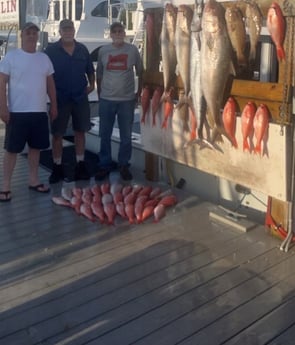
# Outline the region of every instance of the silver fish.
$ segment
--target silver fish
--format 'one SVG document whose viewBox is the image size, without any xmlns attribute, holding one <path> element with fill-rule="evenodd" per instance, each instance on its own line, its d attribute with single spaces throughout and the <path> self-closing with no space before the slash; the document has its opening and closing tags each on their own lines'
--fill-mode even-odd
<svg viewBox="0 0 295 345">
<path fill-rule="evenodd" d="M 225 13 L 225 17 L 227 29 L 232 46 L 236 54 L 238 66 L 241 67 L 245 67 L 247 64 L 247 60 L 245 55 L 246 41 L 246 30 L 245 28 L 242 11 L 235 5 L 233 6 L 227 7 Z"/>
<path fill-rule="evenodd" d="M 181 5 L 178 7 L 177 18 L 175 36 L 175 42 L 177 62 L 177 68 L 180 75 L 183 83 L 185 97 L 186 95 L 187 97 L 190 90 L 190 76 L 189 78 L 190 70 L 190 41 L 191 37 L 190 32 L 193 15 L 193 10 L 187 5 Z"/>
<path fill-rule="evenodd" d="M 226 27 L 225 18 L 225 10 L 221 4 L 214 0 L 208 0 L 204 7 L 202 22 L 201 69 L 201 85 L 207 108 L 207 112 L 209 123 L 212 128 L 212 133 L 211 142 L 214 142 L 218 137 L 220 133 L 225 136 L 230 140 L 224 128 L 221 115 L 221 109 L 223 105 L 225 86 L 231 73 L 234 74 L 234 68 L 231 60 L 232 50 Z"/>
<path fill-rule="evenodd" d="M 192 110 L 192 104 L 189 97 L 190 89 L 190 48 L 191 34 L 190 32 L 193 15 L 193 10 L 187 5 L 181 5 L 178 7 L 177 18 L 175 36 L 175 42 L 177 62 L 177 69 L 182 81 L 183 85 L 183 93 L 179 99 L 176 108 L 181 109 L 181 117 L 183 121 L 184 126 L 184 130 L 187 131 L 189 127 L 187 123 L 185 123 L 189 117 L 189 105 Z"/>
<path fill-rule="evenodd" d="M 257 4 L 253 1 L 247 3 L 245 11 L 246 21 L 246 27 L 247 25 L 250 41 L 250 49 L 249 60 L 252 65 L 255 60 L 256 56 L 256 49 L 260 35 L 261 30 L 263 21 L 263 18 L 260 10 Z"/>
<path fill-rule="evenodd" d="M 201 22 L 201 18 L 203 9 L 203 5 L 201 1 L 197 2 L 196 0 L 195 4 L 193 18 L 191 24 L 191 29 L 190 64 L 190 88 L 193 108 L 196 119 L 197 125 L 198 139 L 201 140 L 203 139 L 202 131 L 205 118 L 205 113 L 203 104 L 204 104 L 201 87 L 201 51 L 200 53 L 201 45 L 201 29 L 202 31 Z"/>
<path fill-rule="evenodd" d="M 161 102 L 168 97 L 169 90 L 174 85 L 176 74 L 175 75 L 177 62 L 175 44 L 175 33 L 177 13 L 177 8 L 170 3 L 167 3 L 165 6 L 162 23 L 161 36 L 161 47 L 162 63 L 163 73 L 164 91 Z"/>
</svg>

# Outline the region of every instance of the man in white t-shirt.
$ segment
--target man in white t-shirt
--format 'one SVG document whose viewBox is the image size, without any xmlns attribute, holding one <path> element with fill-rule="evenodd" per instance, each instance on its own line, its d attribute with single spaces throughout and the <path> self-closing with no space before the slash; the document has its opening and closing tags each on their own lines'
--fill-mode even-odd
<svg viewBox="0 0 295 345">
<path fill-rule="evenodd" d="M 41 52 L 36 52 L 39 28 L 33 23 L 29 22 L 24 25 L 21 32 L 21 48 L 10 51 L 0 63 L 0 117 L 6 126 L 4 149 L 2 185 L 0 192 L 0 202 L 11 201 L 11 181 L 18 153 L 22 152 L 26 144 L 28 145 L 28 161 L 29 167 L 28 186 L 30 190 L 41 193 L 49 193 L 49 187 L 40 182 L 38 175 L 38 170 L 40 154 L 40 150 L 48 148 L 50 144 L 49 139 L 49 131 L 47 111 L 47 94 L 50 100 L 50 107 L 49 114 L 51 120 L 55 119 L 57 115 L 56 94 L 53 76 L 54 70 L 51 62 L 47 55 Z"/>
</svg>

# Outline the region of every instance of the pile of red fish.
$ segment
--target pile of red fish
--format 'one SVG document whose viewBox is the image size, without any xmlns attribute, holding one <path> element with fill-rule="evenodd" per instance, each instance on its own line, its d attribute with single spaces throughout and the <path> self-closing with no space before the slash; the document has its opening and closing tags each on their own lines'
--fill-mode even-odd
<svg viewBox="0 0 295 345">
<path fill-rule="evenodd" d="M 115 217 L 119 216 L 129 221 L 130 224 L 137 224 L 141 223 L 150 217 L 153 217 L 155 223 L 165 216 L 166 208 L 177 204 L 177 198 L 171 191 L 163 192 L 160 187 L 156 187 L 139 185 L 123 185 L 119 183 L 112 183 L 106 182 L 100 185 L 96 184 L 90 187 L 78 188 L 77 187 L 69 188 L 63 187 L 61 191 L 61 196 L 53 196 L 52 201 L 54 204 L 71 208 L 79 215 L 82 215 L 93 222 L 98 220 L 103 224 L 114 224 Z"/>
</svg>

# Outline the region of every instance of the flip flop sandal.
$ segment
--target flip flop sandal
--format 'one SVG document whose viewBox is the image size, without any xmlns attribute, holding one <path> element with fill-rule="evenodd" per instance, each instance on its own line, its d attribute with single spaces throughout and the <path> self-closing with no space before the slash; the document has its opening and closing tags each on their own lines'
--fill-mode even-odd
<svg viewBox="0 0 295 345">
<path fill-rule="evenodd" d="M 0 202 L 7 202 L 11 201 L 11 191 L 0 191 Z M 1 196 L 3 196 L 6 198 L 1 198 Z"/>
<path fill-rule="evenodd" d="M 46 186 L 42 183 L 43 184 L 39 184 L 35 186 L 29 186 L 28 188 L 33 191 L 40 193 L 49 193 L 50 189 L 51 188 L 46 188 Z M 45 188 L 47 189 L 44 189 Z"/>
</svg>

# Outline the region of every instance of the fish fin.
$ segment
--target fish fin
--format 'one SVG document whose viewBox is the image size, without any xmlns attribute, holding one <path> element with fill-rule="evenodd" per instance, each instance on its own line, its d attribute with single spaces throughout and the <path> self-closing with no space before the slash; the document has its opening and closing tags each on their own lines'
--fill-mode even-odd
<svg viewBox="0 0 295 345">
<path fill-rule="evenodd" d="M 261 143 L 257 143 L 257 145 L 256 145 L 254 150 L 255 154 L 257 154 L 261 155 Z"/>
<path fill-rule="evenodd" d="M 168 118 L 165 118 L 163 121 L 161 128 L 163 129 L 167 129 L 168 123 L 167 119 L 168 121 Z"/>
<path fill-rule="evenodd" d="M 254 65 L 256 57 L 256 47 L 251 47 L 250 50 L 249 59 L 249 63 L 252 67 Z"/>
<path fill-rule="evenodd" d="M 231 61 L 230 64 L 230 72 L 229 70 L 230 74 L 232 74 L 234 76 L 236 76 L 236 69 L 235 69 L 233 61 Z"/>
<path fill-rule="evenodd" d="M 285 58 L 285 52 L 283 47 L 281 46 L 279 46 L 276 48 L 277 52 L 277 57 L 279 61 L 284 60 Z"/>
<path fill-rule="evenodd" d="M 212 131 L 212 136 L 211 140 L 213 144 L 216 141 L 223 141 L 222 139 L 222 135 L 226 137 L 230 142 L 232 145 L 232 139 L 228 134 L 223 127 L 219 125 L 220 126 L 215 126 Z"/>
<path fill-rule="evenodd" d="M 249 151 L 250 153 L 250 147 L 247 139 L 246 137 L 243 141 L 243 151 Z"/>
</svg>

